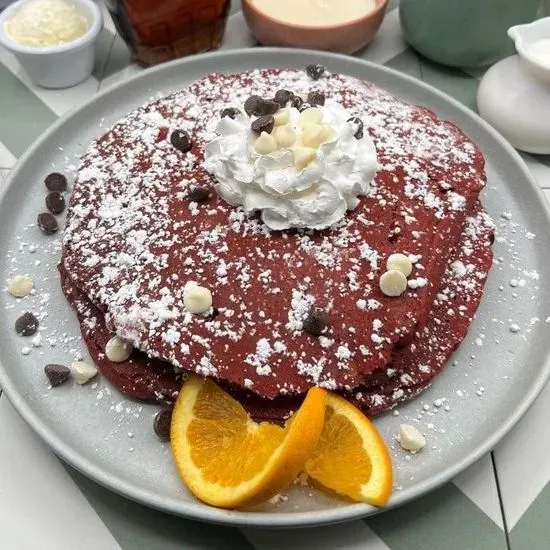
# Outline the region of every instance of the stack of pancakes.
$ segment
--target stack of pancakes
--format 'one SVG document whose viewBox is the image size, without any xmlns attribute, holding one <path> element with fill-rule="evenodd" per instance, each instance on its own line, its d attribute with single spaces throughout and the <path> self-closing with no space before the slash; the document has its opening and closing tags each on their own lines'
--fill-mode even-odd
<svg viewBox="0 0 550 550">
<path fill-rule="evenodd" d="M 129 114 L 91 145 L 81 160 L 70 203 L 60 268 L 63 290 L 77 312 L 89 351 L 102 373 L 124 393 L 141 399 L 174 402 L 186 372 L 193 372 L 213 378 L 235 395 L 256 418 L 280 421 L 295 409 L 313 384 L 344 394 L 368 414 L 380 412 L 424 390 L 465 336 L 477 308 L 491 263 L 492 223 L 478 200 L 485 182 L 484 159 L 478 148 L 457 128 L 425 108 L 408 105 L 369 83 L 329 72 L 314 81 L 304 71 L 271 69 L 237 74 L 211 74 L 182 91 L 153 102 Z M 302 94 L 318 90 L 362 120 L 377 149 L 378 170 L 369 192 L 343 220 L 322 232 L 305 229 L 271 232 L 258 217 L 248 218 L 241 208 L 227 204 L 213 191 L 213 177 L 202 168 L 204 145 L 215 137 L 214 130 L 223 108 L 241 107 L 250 95 L 272 98 L 280 88 Z M 378 286 L 389 256 L 394 253 L 406 254 L 414 261 L 408 289 L 399 297 L 387 297 Z M 211 290 L 214 307 L 204 315 L 192 315 L 183 305 L 184 286 L 192 281 Z M 135 349 L 129 360 L 117 364 L 106 359 L 105 344 L 115 334 L 130 341 Z M 303 323 L 314 308 L 326 312 L 329 324 L 320 337 L 304 331 Z M 171 144 L 170 137 L 175 130 L 185 130 L 191 138 L 192 149 L 185 153 Z M 195 187 L 210 189 L 207 201 L 196 203 L 189 195 Z"/>
</svg>

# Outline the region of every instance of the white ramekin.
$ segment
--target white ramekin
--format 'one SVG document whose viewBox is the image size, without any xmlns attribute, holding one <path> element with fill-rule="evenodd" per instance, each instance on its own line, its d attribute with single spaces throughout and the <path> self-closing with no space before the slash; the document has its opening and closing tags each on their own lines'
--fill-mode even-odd
<svg viewBox="0 0 550 550">
<path fill-rule="evenodd" d="M 18 0 L 0 13 L 0 44 L 13 53 L 32 81 L 38 85 L 47 88 L 64 88 L 74 86 L 89 77 L 93 69 L 95 50 L 95 42 L 103 25 L 103 17 L 98 5 L 92 0 L 68 0 L 74 5 L 89 19 L 90 27 L 84 35 L 68 43 L 55 46 L 39 48 L 20 45 L 11 40 L 4 29 L 4 23 L 23 5 L 32 0 Z"/>
</svg>

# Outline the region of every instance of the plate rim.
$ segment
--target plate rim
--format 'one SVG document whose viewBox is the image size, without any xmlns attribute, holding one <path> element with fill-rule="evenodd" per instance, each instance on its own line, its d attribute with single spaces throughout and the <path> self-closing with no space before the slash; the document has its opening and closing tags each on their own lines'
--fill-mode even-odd
<svg viewBox="0 0 550 550">
<path fill-rule="evenodd" d="M 12 382 L 0 356 L 0 386 L 13 406 L 35 433 L 61 458 L 86 476 L 108 489 L 134 501 L 171 514 L 204 522 L 235 526 L 291 528 L 325 525 L 354 520 L 386 511 L 410 502 L 449 481 L 488 452 L 506 435 L 525 413 L 545 386 L 550 377 L 550 348 L 545 361 L 536 377 L 522 399 L 497 430 L 481 444 L 456 463 L 409 490 L 405 498 L 400 498 L 404 493 L 396 492 L 387 507 L 380 509 L 357 503 L 331 509 L 302 512 L 251 512 L 214 508 L 200 502 L 186 502 L 159 496 L 151 491 L 124 480 L 93 463 L 89 458 L 74 450 L 44 424 Z M 550 209 L 540 187 L 517 151 L 491 126 L 476 113 L 447 94 L 424 82 L 389 67 L 355 57 L 327 52 L 287 48 L 241 48 L 202 54 L 172 61 L 133 75 L 109 86 L 94 95 L 76 108 L 69 111 L 43 132 L 21 156 L 10 172 L 0 194 L 0 203 L 13 184 L 21 167 L 31 159 L 36 149 L 76 114 L 113 92 L 153 73 L 172 70 L 185 65 L 199 63 L 204 59 L 219 58 L 222 67 L 224 58 L 241 56 L 286 55 L 305 55 L 315 58 L 328 58 L 336 64 L 340 61 L 361 65 L 365 68 L 388 73 L 416 87 L 429 92 L 460 111 L 491 136 L 503 148 L 535 190 L 550 227 Z"/>
</svg>

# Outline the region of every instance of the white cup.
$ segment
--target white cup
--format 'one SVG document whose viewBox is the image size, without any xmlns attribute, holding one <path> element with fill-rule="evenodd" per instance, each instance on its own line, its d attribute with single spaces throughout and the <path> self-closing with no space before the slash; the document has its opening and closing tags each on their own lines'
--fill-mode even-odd
<svg viewBox="0 0 550 550">
<path fill-rule="evenodd" d="M 91 0 L 69 0 L 89 22 L 90 26 L 84 35 L 68 43 L 47 47 L 34 47 L 21 45 L 13 41 L 5 31 L 4 26 L 5 21 L 11 18 L 20 7 L 32 0 L 18 0 L 0 13 L 0 44 L 13 53 L 29 77 L 35 84 L 47 88 L 65 88 L 73 86 L 88 78 L 93 70 L 95 51 L 95 42 L 103 25 L 103 16 L 97 4 Z"/>
</svg>

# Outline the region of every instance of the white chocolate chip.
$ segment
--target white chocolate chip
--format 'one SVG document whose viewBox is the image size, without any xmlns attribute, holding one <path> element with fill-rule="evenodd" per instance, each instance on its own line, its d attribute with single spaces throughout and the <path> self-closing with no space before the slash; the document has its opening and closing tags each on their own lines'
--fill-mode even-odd
<svg viewBox="0 0 550 550">
<path fill-rule="evenodd" d="M 25 275 L 17 275 L 12 278 L 8 280 L 8 291 L 12 296 L 21 298 L 27 296 L 31 292 L 34 287 L 34 283 L 32 279 Z"/>
<path fill-rule="evenodd" d="M 275 139 L 277 143 L 280 147 L 290 147 L 295 143 L 296 139 L 296 133 L 294 129 L 289 125 L 282 125 L 274 128 L 272 135 Z"/>
<path fill-rule="evenodd" d="M 411 274 L 413 265 L 409 257 L 403 254 L 399 253 L 394 253 L 389 256 L 387 260 L 386 266 L 387 270 L 397 270 L 404 274 L 406 278 Z"/>
<path fill-rule="evenodd" d="M 132 353 L 133 347 L 130 342 L 119 337 L 115 335 L 108 341 L 105 347 L 105 354 L 108 360 L 115 362 L 122 362 L 128 359 Z"/>
<path fill-rule="evenodd" d="M 386 295 L 392 297 L 400 296 L 407 288 L 407 279 L 403 273 L 395 269 L 387 271 L 380 277 L 379 285 L 382 292 Z"/>
<path fill-rule="evenodd" d="M 260 136 L 256 139 L 254 143 L 254 147 L 255 151 L 259 154 L 268 154 L 274 152 L 277 148 L 277 143 L 274 137 L 269 134 L 263 131 Z"/>
<path fill-rule="evenodd" d="M 190 312 L 194 314 L 198 314 L 206 312 L 212 307 L 212 295 L 209 289 L 197 285 L 188 287 L 184 292 L 184 307 Z"/>
<path fill-rule="evenodd" d="M 407 424 L 401 424 L 400 426 L 399 435 L 398 439 L 400 444 L 403 449 L 411 451 L 417 451 L 423 448 L 426 444 L 426 440 L 422 433 L 421 434 L 415 426 Z"/>
<path fill-rule="evenodd" d="M 318 148 L 322 144 L 326 142 L 330 137 L 331 133 L 330 129 L 327 125 L 313 124 L 306 128 L 303 132 L 301 137 L 303 145 L 313 148 Z"/>
<path fill-rule="evenodd" d="M 282 126 L 288 123 L 289 121 L 289 113 L 288 109 L 281 109 L 278 111 L 273 115 L 274 119 L 274 123 L 276 127 L 278 126 Z"/>
<path fill-rule="evenodd" d="M 312 125 L 321 123 L 322 117 L 322 112 L 317 108 L 313 107 L 304 110 L 300 113 L 299 118 L 299 123 L 302 128 L 305 128 Z"/>
<path fill-rule="evenodd" d="M 292 149 L 293 159 L 295 167 L 299 171 L 303 170 L 308 164 L 316 158 L 317 154 L 316 150 L 312 148 L 304 147 L 297 146 Z"/>
<path fill-rule="evenodd" d="M 78 384 L 82 385 L 86 383 L 97 375 L 98 371 L 96 367 L 91 363 L 83 361 L 73 361 L 70 367 L 73 377 Z"/>
</svg>

